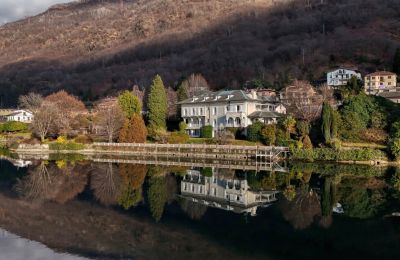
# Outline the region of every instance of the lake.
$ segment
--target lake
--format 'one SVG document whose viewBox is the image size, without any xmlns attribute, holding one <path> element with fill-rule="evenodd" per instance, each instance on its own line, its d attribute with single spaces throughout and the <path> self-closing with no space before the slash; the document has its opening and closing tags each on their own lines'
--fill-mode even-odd
<svg viewBox="0 0 400 260">
<path fill-rule="evenodd" d="M 355 165 L 287 163 L 271 169 L 253 171 L 227 165 L 199 162 L 190 166 L 186 163 L 170 165 L 166 162 L 148 160 L 149 164 L 141 163 L 112 163 L 118 160 L 87 160 L 66 155 L 44 160 L 26 160 L 10 159 L 0 161 L 0 259 L 228 259 L 400 259 L 400 217 L 395 215 L 400 211 L 400 169 Z"/>
</svg>

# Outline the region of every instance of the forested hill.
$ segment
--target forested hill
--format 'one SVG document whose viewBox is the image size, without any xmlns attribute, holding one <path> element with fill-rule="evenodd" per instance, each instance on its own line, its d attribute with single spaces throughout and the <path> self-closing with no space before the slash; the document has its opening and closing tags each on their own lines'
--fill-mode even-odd
<svg viewBox="0 0 400 260">
<path fill-rule="evenodd" d="M 320 79 L 326 69 L 339 65 L 358 68 L 364 72 L 380 69 L 390 69 L 393 55 L 400 42 L 400 1 L 396 0 L 125 0 L 89 0 L 54 6 L 42 14 L 0 27 L 0 105 L 5 106 L 14 103 L 18 94 L 33 90 L 47 93 L 61 88 L 85 98 L 107 95 L 136 84 L 145 88 L 154 74 L 160 73 L 167 85 L 173 86 L 183 77 L 195 72 L 202 73 L 214 88 L 228 87 L 233 88 L 242 86 L 247 80 L 258 79 L 278 87 L 291 78 Z"/>
</svg>

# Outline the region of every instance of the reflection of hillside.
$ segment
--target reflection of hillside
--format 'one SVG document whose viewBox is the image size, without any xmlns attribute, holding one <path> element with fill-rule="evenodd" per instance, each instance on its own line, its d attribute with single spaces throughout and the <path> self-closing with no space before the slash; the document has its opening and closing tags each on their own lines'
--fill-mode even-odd
<svg viewBox="0 0 400 260">
<path fill-rule="evenodd" d="M 181 227 L 176 227 L 172 230 L 163 226 L 155 225 L 153 221 L 149 221 L 118 213 L 110 209 L 99 207 L 91 203 L 76 201 L 65 204 L 47 203 L 32 207 L 27 202 L 0 194 L 0 226 L 16 235 L 40 242 L 58 251 L 84 255 L 95 258 L 101 256 L 101 259 L 139 258 L 156 259 L 172 254 L 179 259 L 190 258 L 194 255 L 199 258 L 204 258 L 212 256 L 236 258 L 232 253 L 214 244 L 206 238 Z"/>
<path fill-rule="evenodd" d="M 233 179 L 225 175 L 220 177 L 218 174 L 213 174 L 209 177 L 202 174 L 196 170 L 188 170 L 187 174 L 181 182 L 181 195 L 183 198 L 192 202 L 204 205 L 208 207 L 212 207 L 234 212 L 237 213 L 247 213 L 253 216 L 256 215 L 257 209 L 260 207 L 265 207 L 276 201 L 277 201 L 276 195 L 278 191 L 252 191 L 246 180 Z"/>
</svg>

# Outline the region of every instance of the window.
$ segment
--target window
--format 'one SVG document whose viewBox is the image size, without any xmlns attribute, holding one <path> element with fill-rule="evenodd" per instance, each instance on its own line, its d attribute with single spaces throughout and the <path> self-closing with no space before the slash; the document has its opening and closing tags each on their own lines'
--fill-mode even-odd
<svg viewBox="0 0 400 260">
<path fill-rule="evenodd" d="M 203 115 L 203 108 L 200 108 L 200 115 Z"/>
<path fill-rule="evenodd" d="M 216 115 L 217 113 L 217 107 L 214 107 L 213 111 L 213 115 Z"/>
<path fill-rule="evenodd" d="M 241 112 L 241 106 L 239 105 L 237 105 L 237 111 L 240 112 Z"/>
<path fill-rule="evenodd" d="M 193 108 L 192 111 L 192 115 L 193 115 L 197 114 L 195 112 L 195 108 Z"/>
</svg>

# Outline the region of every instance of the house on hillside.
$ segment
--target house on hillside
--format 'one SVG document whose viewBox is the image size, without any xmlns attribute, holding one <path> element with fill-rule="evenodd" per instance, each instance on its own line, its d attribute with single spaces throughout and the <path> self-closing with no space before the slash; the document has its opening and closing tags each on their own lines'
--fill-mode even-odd
<svg viewBox="0 0 400 260">
<path fill-rule="evenodd" d="M 375 95 L 382 92 L 395 92 L 396 90 L 397 80 L 397 76 L 395 73 L 384 71 L 379 71 L 366 75 L 364 78 L 364 86 L 365 92 L 369 95 Z"/>
<path fill-rule="evenodd" d="M 362 78 L 360 73 L 354 70 L 343 68 L 339 68 L 334 70 L 327 73 L 327 85 L 334 88 L 337 88 L 341 86 L 347 85 L 347 84 L 353 76 L 361 80 Z"/>
<path fill-rule="evenodd" d="M 197 96 L 194 96 L 179 103 L 181 110 L 181 116 L 187 124 L 187 133 L 193 137 L 200 137 L 200 130 L 203 126 L 212 125 L 214 132 L 214 137 L 220 131 L 230 128 L 245 128 L 254 122 L 259 121 L 270 123 L 276 122 L 278 118 L 284 116 L 286 109 L 281 104 L 276 97 L 262 96 L 258 95 L 256 90 L 253 90 L 248 93 L 242 90 L 234 90 L 230 91 L 207 92 Z"/>
<path fill-rule="evenodd" d="M 26 123 L 30 123 L 32 122 L 34 117 L 32 113 L 33 112 L 31 112 L 27 110 L 6 109 L 3 109 L 0 111 L 0 115 L 1 121 L 14 121 Z"/>
</svg>

